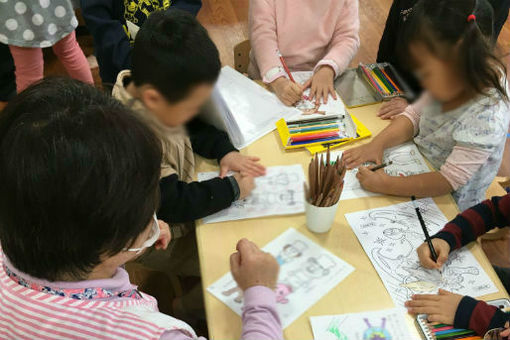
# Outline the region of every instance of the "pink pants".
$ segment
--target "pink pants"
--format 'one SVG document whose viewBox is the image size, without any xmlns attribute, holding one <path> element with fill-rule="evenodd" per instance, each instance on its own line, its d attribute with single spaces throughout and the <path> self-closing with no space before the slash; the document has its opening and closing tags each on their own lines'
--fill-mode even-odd
<svg viewBox="0 0 510 340">
<path fill-rule="evenodd" d="M 35 82 L 39 81 L 43 78 L 44 64 L 43 56 L 41 48 L 27 48 L 10 45 L 9 47 L 14 61 L 17 87 L 17 92 L 20 92 Z M 65 68 L 67 72 L 71 77 L 86 83 L 93 84 L 93 80 L 89 65 L 83 52 L 77 42 L 74 31 L 65 37 L 52 46 L 53 51 Z"/>
</svg>

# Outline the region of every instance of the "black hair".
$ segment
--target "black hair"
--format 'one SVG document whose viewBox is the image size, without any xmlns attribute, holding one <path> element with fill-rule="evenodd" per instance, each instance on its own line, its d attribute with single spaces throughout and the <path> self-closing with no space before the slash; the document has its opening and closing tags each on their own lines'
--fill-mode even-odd
<svg viewBox="0 0 510 340">
<path fill-rule="evenodd" d="M 131 244 L 148 226 L 159 203 L 159 178 L 162 147 L 149 128 L 136 118 L 130 110 L 93 87 L 71 79 L 49 78 L 28 88 L 11 101 L 0 116 L 0 241 L 3 251 L 16 268 L 32 276 L 49 280 L 81 280 L 107 256 L 115 255 Z"/>
<path fill-rule="evenodd" d="M 489 88 L 495 88 L 504 99 L 508 100 L 508 95 L 502 77 L 506 77 L 506 67 L 493 53 L 495 41 L 493 37 L 493 9 L 487 0 L 420 0 L 413 8 L 400 41 L 404 47 L 403 51 L 405 55 L 410 56 L 410 44 L 418 42 L 423 43 L 433 54 L 444 60 L 457 57 L 457 64 L 466 84 L 476 93 L 487 95 Z"/>
<path fill-rule="evenodd" d="M 155 12 L 151 14 L 139 31 L 135 39 L 132 57 L 132 78 L 136 86 L 147 84 L 154 86 L 169 102 L 177 102 L 185 98 L 194 87 L 203 83 L 214 84 L 218 77 L 221 67 L 218 50 L 205 29 L 195 18 L 186 12 L 174 9 Z"/>
</svg>

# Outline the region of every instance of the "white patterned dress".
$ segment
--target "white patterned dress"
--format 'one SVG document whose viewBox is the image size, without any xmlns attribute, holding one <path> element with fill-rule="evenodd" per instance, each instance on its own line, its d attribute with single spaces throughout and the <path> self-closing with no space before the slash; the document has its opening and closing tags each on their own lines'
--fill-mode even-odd
<svg viewBox="0 0 510 340">
<path fill-rule="evenodd" d="M 21 47 L 42 48 L 52 46 L 60 40 L 72 32 L 78 26 L 78 22 L 75 16 L 72 4 L 70 0 L 0 0 L 0 43 Z"/>
</svg>

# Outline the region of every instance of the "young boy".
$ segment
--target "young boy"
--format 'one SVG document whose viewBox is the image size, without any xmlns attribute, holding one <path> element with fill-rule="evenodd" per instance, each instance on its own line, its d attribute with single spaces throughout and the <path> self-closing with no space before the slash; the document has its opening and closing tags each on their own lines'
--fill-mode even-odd
<svg viewBox="0 0 510 340">
<path fill-rule="evenodd" d="M 103 84 L 112 86 L 121 70 L 131 68 L 132 45 L 137 31 L 152 13 L 171 8 L 184 10 L 196 16 L 202 5 L 201 0 L 126 0 L 122 1 L 114 0 L 80 0 L 81 10 L 88 29 L 94 38 L 95 52 L 99 66 L 100 74 Z"/>
<path fill-rule="evenodd" d="M 502 197 L 494 197 L 470 208 L 459 215 L 445 226 L 442 230 L 432 237 L 432 242 L 439 258 L 437 263 L 433 261 L 427 243 L 422 244 L 417 250 L 421 263 L 424 267 L 440 269 L 447 260 L 450 251 L 457 249 L 474 241 L 480 236 L 497 227 L 505 227 L 510 225 L 510 194 Z M 419 314 L 424 313 L 429 315 L 429 320 L 453 325 L 457 328 L 472 329 L 482 336 L 489 330 L 502 327 L 509 328 L 510 314 L 505 313 L 495 307 L 467 296 L 462 296 L 441 290 L 438 295 L 415 295 L 406 305 L 411 313 Z M 495 267 L 496 271 L 507 291 L 510 291 L 510 269 Z"/>
<path fill-rule="evenodd" d="M 194 230 L 194 221 L 229 207 L 235 200 L 245 198 L 255 186 L 253 177 L 265 174 L 265 168 L 257 163 L 258 158 L 243 156 L 231 145 L 227 134 L 195 118 L 210 95 L 221 68 L 218 51 L 205 30 L 191 15 L 179 10 L 155 12 L 150 16 L 137 34 L 133 50 L 132 72 L 125 70 L 120 73 L 113 91 L 113 96 L 132 109 L 153 129 L 163 145 L 163 155 L 160 186 L 161 200 L 158 216 L 171 225 L 173 240 L 168 251 L 163 254 L 150 250 L 139 260 L 142 264 L 154 270 L 181 276 L 199 276 L 199 269 Z M 220 168 L 220 177 L 201 182 L 193 182 L 194 168 L 194 152 L 206 158 L 219 160 Z M 228 170 L 239 171 L 235 175 L 226 177 Z M 190 306 L 197 303 L 182 302 Z M 196 296 L 193 300 L 198 301 L 202 297 Z M 186 267 L 186 273 L 179 272 Z"/>
<path fill-rule="evenodd" d="M 161 144 L 151 131 L 131 111 L 92 87 L 70 79 L 50 79 L 33 86 L 11 101 L 0 118 L 0 339 L 52 339 L 199 340 L 192 328 L 182 321 L 159 312 L 154 298 L 138 291 L 131 283 L 123 265 L 154 244 L 157 249 L 165 249 L 170 239 L 168 226 L 157 219 L 154 213 L 159 203 L 158 191 L 161 159 Z M 276 285 L 278 266 L 275 259 L 248 240 L 242 239 L 230 261 L 233 276 L 244 293 L 243 332 L 241 338 L 264 340 L 282 339 L 282 329 L 276 309 L 276 296 L 272 289 Z"/>
</svg>

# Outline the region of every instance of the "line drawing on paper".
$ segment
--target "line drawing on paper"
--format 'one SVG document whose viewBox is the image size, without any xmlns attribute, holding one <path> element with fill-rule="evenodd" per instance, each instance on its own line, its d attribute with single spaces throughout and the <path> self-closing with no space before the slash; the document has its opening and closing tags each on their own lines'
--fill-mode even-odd
<svg viewBox="0 0 510 340">
<path fill-rule="evenodd" d="M 275 291 L 276 295 L 277 308 L 284 327 L 288 325 L 307 309 L 314 304 L 353 271 L 354 268 L 327 250 L 319 246 L 303 235 L 291 228 L 265 246 L 263 250 L 275 256 L 280 265 L 280 273 Z M 230 273 L 227 273 L 206 289 L 241 316 L 243 300 L 243 294 Z"/>
<path fill-rule="evenodd" d="M 274 215 L 296 214 L 304 211 L 304 194 L 303 189 L 304 177 L 304 173 L 301 165 L 292 165 L 290 166 L 283 166 L 269 167 L 265 176 L 261 177 L 255 178 L 256 187 L 249 196 L 244 199 L 233 202 L 230 207 L 214 214 L 203 219 L 204 223 L 212 223 L 225 221 L 260 217 Z M 198 173 L 198 179 L 202 181 L 219 176 L 216 172 Z"/>
<path fill-rule="evenodd" d="M 438 270 L 431 270 L 423 268 L 419 262 L 416 250 L 424 241 L 424 236 L 411 201 L 391 206 L 353 213 L 345 215 L 348 221 L 397 306 L 402 305 L 414 294 L 421 293 L 435 293 L 439 288 L 465 295 L 478 296 L 496 292 L 497 289 L 468 249 L 461 249 L 451 253 L 440 274 Z M 431 199 L 422 199 L 416 201 L 424 218 L 429 234 L 433 235 L 443 227 L 447 220 Z M 467 283 L 470 281 L 478 282 L 477 287 Z"/>
</svg>

